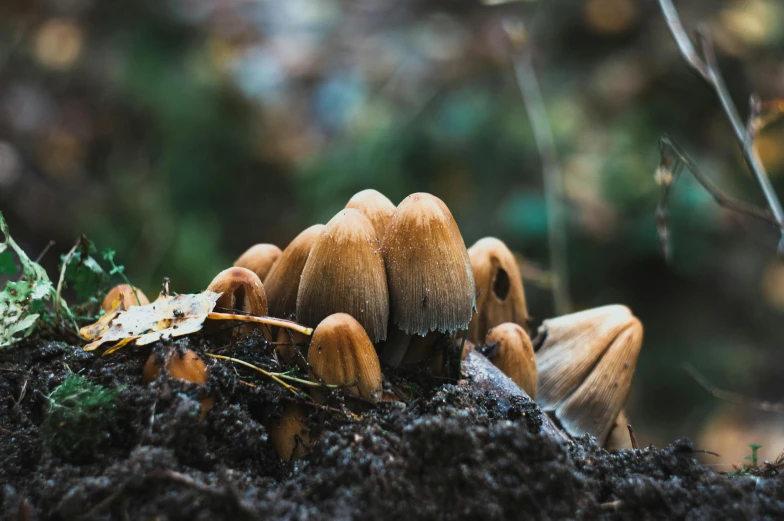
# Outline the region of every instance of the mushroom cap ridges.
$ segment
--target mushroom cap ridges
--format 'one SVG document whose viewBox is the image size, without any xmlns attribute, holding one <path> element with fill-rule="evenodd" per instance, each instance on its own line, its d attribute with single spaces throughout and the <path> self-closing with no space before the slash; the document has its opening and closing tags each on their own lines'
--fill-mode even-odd
<svg viewBox="0 0 784 521">
<path fill-rule="evenodd" d="M 255 315 L 267 315 L 268 309 L 268 303 L 264 287 L 258 276 L 251 270 L 240 267 L 233 267 L 222 271 L 211 282 L 207 289 L 216 293 L 222 293 L 216 302 L 216 308 L 241 311 Z"/>
<path fill-rule="evenodd" d="M 381 241 L 391 220 L 396 208 L 394 204 L 385 196 L 376 190 L 371 189 L 367 189 L 359 192 L 352 197 L 347 204 L 346 208 L 353 208 L 362 212 L 369 219 L 375 230 L 377 238 Z"/>
<path fill-rule="evenodd" d="M 480 342 L 490 329 L 505 322 L 513 322 L 527 328 L 528 314 L 522 278 L 515 257 L 503 242 L 493 237 L 486 237 L 476 242 L 468 251 L 476 286 L 476 304 L 477 312 L 473 317 L 468 329 L 468 338 L 475 342 Z"/>
<path fill-rule="evenodd" d="M 406 333 L 424 335 L 431 331 L 447 332 L 466 328 L 470 322 L 475 302 L 474 281 L 468 254 L 456 223 L 449 210 L 440 199 L 428 193 L 417 193 L 409 196 L 400 203 L 387 230 L 382 246 L 386 266 L 391 305 L 390 309 L 391 321 Z"/>
<path fill-rule="evenodd" d="M 382 382 L 380 363 L 373 344 L 359 322 L 346 313 L 336 313 L 325 318 L 314 330 L 308 354 L 311 380 L 337 385 L 353 384 L 346 392 L 370 401 L 376 401 L 381 398 Z"/>
<path fill-rule="evenodd" d="M 234 263 L 234 267 L 244 267 L 254 272 L 260 279 L 263 282 L 274 264 L 278 259 L 282 252 L 278 246 L 271 244 L 261 243 L 252 246 L 241 255 Z"/>
<path fill-rule="evenodd" d="M 277 262 L 273 265 L 265 280 L 265 287 L 269 302 L 269 311 L 271 316 L 282 318 L 290 318 L 296 311 L 296 304 L 301 275 L 312 247 L 326 226 L 318 224 L 310 227 L 301 232 L 283 251 Z"/>
<path fill-rule="evenodd" d="M 312 327 L 334 313 L 347 313 L 356 319 L 374 342 L 386 339 L 389 313 L 389 299 L 386 276 L 383 259 L 373 226 L 364 214 L 355 209 L 344 209 L 331 219 L 318 238 L 304 267 L 298 293 L 296 315 L 298 321 Z"/>
</svg>

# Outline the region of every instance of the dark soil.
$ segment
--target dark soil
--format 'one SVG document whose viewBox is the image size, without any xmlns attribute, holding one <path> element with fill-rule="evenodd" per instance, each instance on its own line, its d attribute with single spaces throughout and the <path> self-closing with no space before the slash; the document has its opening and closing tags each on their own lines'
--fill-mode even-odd
<svg viewBox="0 0 784 521">
<path fill-rule="evenodd" d="M 412 403 L 383 403 L 355 416 L 342 411 L 340 403 L 329 409 L 307 406 L 314 440 L 305 459 L 294 463 L 281 460 L 271 447 L 265 426 L 293 397 L 276 384 L 218 360 L 207 359 L 211 377 L 205 390 L 164 376 L 146 386 L 141 370 L 151 350 L 129 347 L 103 358 L 65 343 L 37 339 L 0 355 L 0 516 L 9 520 L 119 519 L 124 520 L 313 519 L 784 519 L 784 482 L 778 476 L 734 476 L 718 474 L 697 462 L 690 441 L 680 441 L 663 449 L 649 448 L 610 454 L 587 439 L 572 444 L 554 441 L 533 429 L 539 410 L 531 403 L 524 414 L 506 409 L 487 391 L 473 387 L 469 381 L 446 384 L 417 375 L 419 395 Z M 72 448 L 56 442 L 68 438 L 66 430 L 83 426 L 47 421 L 50 394 L 73 371 L 91 382 L 119 391 L 114 403 L 91 428 L 104 431 L 98 436 L 85 434 L 83 442 Z M 277 369 L 271 348 L 252 338 L 223 352 L 268 368 Z M 199 399 L 210 394 L 217 402 L 201 420 Z M 174 345 L 204 350 L 207 340 L 191 339 Z"/>
</svg>

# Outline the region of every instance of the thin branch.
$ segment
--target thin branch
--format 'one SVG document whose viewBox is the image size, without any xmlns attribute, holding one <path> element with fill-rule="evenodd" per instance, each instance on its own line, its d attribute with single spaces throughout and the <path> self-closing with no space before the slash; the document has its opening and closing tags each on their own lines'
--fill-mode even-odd
<svg viewBox="0 0 784 521">
<path fill-rule="evenodd" d="M 563 181 L 554 138 L 536 74 L 532 62 L 531 49 L 527 42 L 527 36 L 521 20 L 510 19 L 505 21 L 504 26 L 509 40 L 511 57 L 516 80 L 528 115 L 542 164 L 545 198 L 548 221 L 548 245 L 552 270 L 555 275 L 552 282 L 552 287 L 556 314 L 568 314 L 572 309 L 569 287 L 565 214 L 563 206 Z"/>
<path fill-rule="evenodd" d="M 701 374 L 690 364 L 684 362 L 683 367 L 697 383 L 713 396 L 720 399 L 746 407 L 760 410 L 768 412 L 784 413 L 784 404 L 775 402 L 762 401 L 747 397 L 737 393 L 720 389 L 715 386 Z"/>
<path fill-rule="evenodd" d="M 752 108 L 749 120 L 746 124 L 743 123 L 730 95 L 717 64 L 715 52 L 712 41 L 705 31 L 697 31 L 697 42 L 701 57 L 684 29 L 677 12 L 671 0 L 659 0 L 660 5 L 665 21 L 685 60 L 695 70 L 710 84 L 716 93 L 735 134 L 748 168 L 753 172 L 776 222 L 780 226 L 782 236 L 777 249 L 779 255 L 784 255 L 784 211 L 771 183 L 767 173 L 754 147 L 754 137 L 749 130 L 753 125 L 755 98 L 751 101 Z"/>
</svg>

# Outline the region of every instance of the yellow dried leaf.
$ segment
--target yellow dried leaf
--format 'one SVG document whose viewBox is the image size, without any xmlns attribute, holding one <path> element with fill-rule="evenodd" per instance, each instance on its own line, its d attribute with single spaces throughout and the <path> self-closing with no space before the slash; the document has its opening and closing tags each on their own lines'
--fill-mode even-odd
<svg viewBox="0 0 784 521">
<path fill-rule="evenodd" d="M 95 323 L 80 329 L 81 335 L 90 342 L 84 349 L 91 352 L 106 342 L 118 342 L 105 353 L 113 352 L 135 340 L 137 345 L 146 345 L 162 339 L 186 335 L 199 331 L 213 308 L 220 294 L 208 290 L 198 294 L 180 294 L 175 297 L 161 296 L 153 303 L 143 306 L 134 306 L 125 311 L 114 311 L 107 313 Z"/>
</svg>

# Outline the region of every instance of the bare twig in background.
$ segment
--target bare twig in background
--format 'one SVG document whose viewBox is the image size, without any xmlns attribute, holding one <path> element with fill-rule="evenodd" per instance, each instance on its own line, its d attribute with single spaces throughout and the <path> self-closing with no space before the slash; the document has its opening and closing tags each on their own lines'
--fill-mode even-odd
<svg viewBox="0 0 784 521">
<path fill-rule="evenodd" d="M 692 174 L 699 184 L 709 192 L 717 204 L 727 209 L 759 220 L 777 227 L 780 225 L 770 211 L 731 197 L 723 193 L 697 165 L 691 157 L 674 141 L 667 136 L 663 136 L 660 141 L 660 164 L 656 172 L 656 181 L 662 188 L 661 197 L 656 212 L 656 224 L 660 242 L 665 258 L 669 260 L 671 252 L 667 219 L 667 206 L 672 188 L 684 167 Z"/>
<path fill-rule="evenodd" d="M 683 367 L 692 377 L 695 381 L 712 395 L 717 398 L 747 407 L 768 412 L 784 413 L 784 404 L 775 402 L 760 401 L 734 392 L 722 390 L 716 387 L 701 374 L 690 364 L 684 362 Z"/>
<path fill-rule="evenodd" d="M 784 255 L 784 211 L 771 183 L 766 171 L 753 145 L 755 121 L 759 119 L 761 104 L 756 96 L 751 96 L 751 108 L 749 121 L 744 125 L 731 98 L 716 62 L 716 55 L 709 35 L 700 29 L 696 33 L 699 54 L 684 28 L 677 12 L 671 0 L 658 0 L 668 27 L 684 58 L 691 67 L 699 73 L 708 84 L 712 86 L 718 97 L 740 145 L 747 166 L 754 174 L 763 192 L 776 223 L 781 230 L 781 239 L 778 246 L 778 255 Z"/>
<path fill-rule="evenodd" d="M 530 47 L 527 43 L 525 28 L 519 19 L 506 19 L 503 24 L 509 39 L 515 77 L 527 111 L 542 164 L 545 198 L 548 221 L 548 237 L 551 269 L 553 273 L 552 286 L 556 314 L 568 314 L 572 309 L 569 287 L 565 214 L 563 206 L 563 180 L 551 127 L 535 72 L 533 67 Z"/>
</svg>

